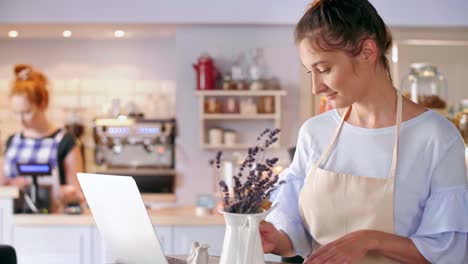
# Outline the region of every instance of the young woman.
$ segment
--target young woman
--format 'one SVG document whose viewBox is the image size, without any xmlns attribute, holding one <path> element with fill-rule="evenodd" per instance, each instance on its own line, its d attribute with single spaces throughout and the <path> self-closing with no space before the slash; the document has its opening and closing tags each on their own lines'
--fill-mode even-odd
<svg viewBox="0 0 468 264">
<path fill-rule="evenodd" d="M 286 182 L 276 191 L 275 198 L 278 206 L 260 226 L 264 251 L 288 257 L 301 254 L 307 263 L 468 263 L 468 193 L 467 172 L 464 157 L 465 146 L 459 132 L 447 119 L 404 98 L 392 84 L 386 53 L 391 45 L 391 35 L 375 8 L 366 0 L 316 0 L 296 25 L 295 37 L 300 57 L 312 80 L 314 94 L 324 94 L 336 109 L 309 119 L 300 129 L 296 152 L 292 165 L 280 175 Z"/>
<path fill-rule="evenodd" d="M 53 169 L 51 177 L 46 180 L 52 186 L 55 199 L 70 200 L 83 199 L 75 173 L 82 171 L 82 159 L 79 148 L 72 134 L 63 129 L 58 128 L 45 116 L 49 101 L 49 94 L 47 88 L 47 78 L 40 72 L 27 65 L 17 65 L 14 70 L 15 77 L 10 93 L 10 101 L 13 112 L 22 126 L 22 130 L 8 138 L 3 163 L 3 176 L 0 180 L 4 185 L 13 185 L 23 189 L 32 183 L 23 175 L 19 175 L 16 167 L 18 163 L 50 163 Z"/>
</svg>

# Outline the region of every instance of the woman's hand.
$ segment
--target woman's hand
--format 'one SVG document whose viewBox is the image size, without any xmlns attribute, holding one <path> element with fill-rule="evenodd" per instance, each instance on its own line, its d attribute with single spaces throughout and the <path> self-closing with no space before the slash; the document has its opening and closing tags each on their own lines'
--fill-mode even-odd
<svg viewBox="0 0 468 264">
<path fill-rule="evenodd" d="M 280 231 L 277 230 L 271 223 L 264 221 L 262 221 L 259 226 L 260 234 L 261 236 L 263 249 L 264 253 L 273 253 L 276 248 L 276 242 L 277 242 L 280 235 Z"/>
<path fill-rule="evenodd" d="M 271 253 L 285 257 L 290 257 L 295 256 L 295 252 L 294 252 L 292 244 L 288 236 L 285 232 L 276 229 L 274 225 L 266 221 L 262 221 L 259 226 L 263 249 L 264 253 Z"/>
<path fill-rule="evenodd" d="M 26 178 L 21 176 L 19 176 L 14 178 L 6 180 L 6 185 L 9 185 L 14 186 L 20 189 L 20 190 L 24 190 L 26 187 L 30 185 L 30 181 Z"/>
<path fill-rule="evenodd" d="M 61 185 L 60 187 L 59 198 L 61 202 L 65 205 L 72 203 L 79 203 L 79 204 L 83 203 L 85 199 L 82 193 L 75 186 L 71 185 Z"/>
<path fill-rule="evenodd" d="M 373 235 L 373 231 L 367 230 L 360 231 L 356 231 L 346 235 L 322 247 L 303 262 L 308 264 L 331 263 L 337 263 L 341 264 L 345 263 L 350 264 L 357 263 L 371 250 L 376 247 L 377 241 Z"/>
</svg>

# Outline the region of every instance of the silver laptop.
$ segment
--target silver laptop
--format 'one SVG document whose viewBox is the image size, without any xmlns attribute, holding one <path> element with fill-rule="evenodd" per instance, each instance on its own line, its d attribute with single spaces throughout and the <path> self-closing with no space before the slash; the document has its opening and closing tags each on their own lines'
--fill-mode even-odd
<svg viewBox="0 0 468 264">
<path fill-rule="evenodd" d="M 98 174 L 78 173 L 77 176 L 100 233 L 106 244 L 116 263 L 129 264 L 185 264 L 186 261 L 166 257 L 143 202 L 137 186 L 133 178 L 129 176 L 119 176 Z"/>
</svg>

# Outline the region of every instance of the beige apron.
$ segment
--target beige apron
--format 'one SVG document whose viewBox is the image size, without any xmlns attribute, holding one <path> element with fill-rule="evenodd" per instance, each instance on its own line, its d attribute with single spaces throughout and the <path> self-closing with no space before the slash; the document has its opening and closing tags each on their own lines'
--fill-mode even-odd
<svg viewBox="0 0 468 264">
<path fill-rule="evenodd" d="M 385 179 L 352 175 L 323 170 L 319 167 L 327 158 L 334 146 L 346 118 L 352 107 L 348 107 L 330 144 L 308 174 L 305 181 L 299 197 L 299 208 L 304 224 L 315 241 L 314 250 L 354 231 L 366 229 L 394 233 L 394 185 L 398 156 L 398 146 L 402 109 L 402 99 L 401 94 L 397 93 L 397 114 L 394 153 L 389 178 Z M 359 263 L 398 263 L 385 257 L 373 255 L 368 255 Z M 369 157 L 369 162 L 372 162 L 372 157 Z"/>
</svg>

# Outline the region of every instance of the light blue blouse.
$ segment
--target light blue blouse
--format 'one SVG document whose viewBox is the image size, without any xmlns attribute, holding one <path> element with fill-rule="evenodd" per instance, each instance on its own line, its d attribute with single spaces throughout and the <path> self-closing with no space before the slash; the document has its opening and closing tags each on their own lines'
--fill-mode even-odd
<svg viewBox="0 0 468 264">
<path fill-rule="evenodd" d="M 410 238 L 424 257 L 432 263 L 468 263 L 468 184 L 465 160 L 465 146 L 457 129 L 445 118 L 432 111 L 427 112 L 402 123 L 399 150 L 399 156 L 394 195 L 394 212 L 395 234 Z M 332 110 L 314 117 L 305 122 L 300 130 L 294 158 L 290 166 L 281 173 L 280 178 L 286 182 L 274 192 L 271 199 L 279 205 L 270 214 L 267 219 L 279 229 L 287 233 L 297 254 L 304 257 L 311 253 L 313 239 L 304 227 L 298 208 L 298 197 L 306 176 L 312 166 L 330 142 L 332 135 L 339 123 L 340 117 L 336 110 Z M 323 167 L 328 170 L 371 177 L 384 178 L 389 177 L 394 141 L 395 127 L 369 129 L 357 127 L 345 123 L 336 145 Z"/>
</svg>

